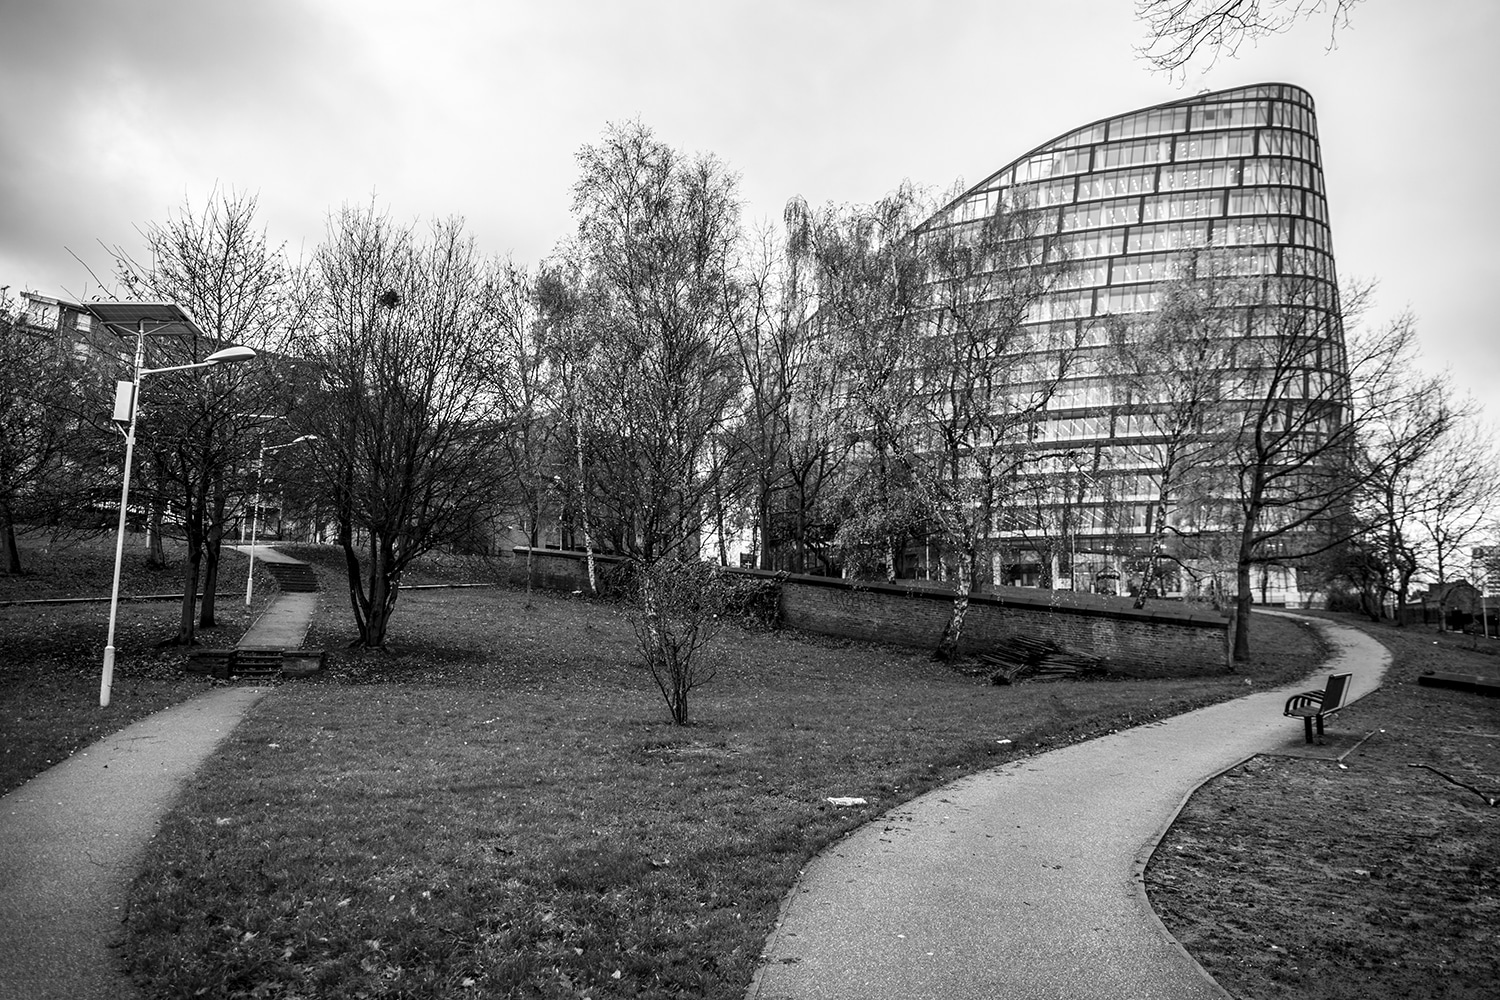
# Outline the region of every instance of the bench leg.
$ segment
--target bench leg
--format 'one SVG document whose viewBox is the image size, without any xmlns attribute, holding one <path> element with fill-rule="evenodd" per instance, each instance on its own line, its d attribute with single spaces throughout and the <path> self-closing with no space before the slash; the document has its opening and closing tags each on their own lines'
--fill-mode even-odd
<svg viewBox="0 0 1500 1000">
<path fill-rule="evenodd" d="M 1322 715 L 1318 714 L 1316 717 L 1318 741 L 1321 744 L 1324 733 L 1324 720 Z"/>
<path fill-rule="evenodd" d="M 1305 737 L 1305 741 L 1308 745 L 1313 743 L 1313 718 L 1310 716 L 1304 716 Z"/>
</svg>

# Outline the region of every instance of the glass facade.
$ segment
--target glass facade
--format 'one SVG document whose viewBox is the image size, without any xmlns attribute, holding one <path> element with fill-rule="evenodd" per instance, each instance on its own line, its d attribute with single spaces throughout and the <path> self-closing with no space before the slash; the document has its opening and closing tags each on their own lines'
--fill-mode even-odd
<svg viewBox="0 0 1500 1000">
<path fill-rule="evenodd" d="M 1089 549 L 1104 576 L 1115 572 L 1101 558 L 1161 533 L 1152 524 L 1160 472 L 1152 421 L 1142 416 L 1141 400 L 1123 399 L 1119 383 L 1110 377 L 1106 328 L 1148 321 L 1191 264 L 1207 253 L 1260 296 L 1253 309 L 1245 301 L 1224 306 L 1236 313 L 1225 334 L 1250 343 L 1276 335 L 1277 311 L 1303 313 L 1329 345 L 1310 359 L 1303 384 L 1314 389 L 1339 372 L 1343 356 L 1335 271 L 1313 101 L 1306 91 L 1288 84 L 1267 84 L 1204 94 L 1110 118 L 1069 132 L 1021 156 L 954 200 L 927 222 L 925 230 L 974 225 L 1001 204 L 1037 213 L 1051 262 L 1062 264 L 1059 279 L 1025 316 L 1031 325 L 1075 324 L 1084 355 L 1073 377 L 1055 391 L 1035 443 L 1077 466 L 1083 507 L 1072 518 L 1075 536 L 1067 559 L 1078 573 L 1086 571 Z M 997 533 L 1017 552 L 1025 548 L 1025 524 L 999 524 Z M 1173 511 L 1172 522 L 1201 524 L 1213 519 L 1201 509 Z"/>
</svg>

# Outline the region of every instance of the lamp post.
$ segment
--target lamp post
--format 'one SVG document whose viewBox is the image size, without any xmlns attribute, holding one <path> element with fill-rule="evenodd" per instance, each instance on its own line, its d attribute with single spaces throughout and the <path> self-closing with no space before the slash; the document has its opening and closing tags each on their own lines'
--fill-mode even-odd
<svg viewBox="0 0 1500 1000">
<path fill-rule="evenodd" d="M 257 533 L 257 519 L 262 481 L 264 457 L 267 453 L 289 447 L 306 441 L 318 439 L 316 435 L 304 435 L 283 444 L 270 446 L 261 445 L 255 468 L 256 474 L 256 487 L 253 495 L 251 515 L 251 533 L 245 597 L 245 605 L 250 607 L 253 591 L 253 574 Z"/>
<path fill-rule="evenodd" d="M 197 332 L 190 318 L 177 306 L 158 306 L 160 315 L 146 315 L 150 308 L 134 304 L 95 304 L 89 310 L 107 325 L 117 325 L 117 314 L 127 314 L 137 323 L 132 382 L 117 384 L 115 420 L 126 424 L 125 437 L 126 442 L 107 638 L 102 667 L 100 690 L 100 708 L 109 706 L 116 650 L 114 646 L 130 483 L 138 415 L 138 403 L 143 379 L 147 375 L 209 367 L 254 359 L 256 352 L 245 346 L 232 346 L 216 351 L 201 362 L 151 369 L 143 368 L 145 339 L 148 333 L 158 333 L 173 327 L 182 327 Z M 147 331 L 147 323 L 157 323 L 156 329 Z"/>
</svg>

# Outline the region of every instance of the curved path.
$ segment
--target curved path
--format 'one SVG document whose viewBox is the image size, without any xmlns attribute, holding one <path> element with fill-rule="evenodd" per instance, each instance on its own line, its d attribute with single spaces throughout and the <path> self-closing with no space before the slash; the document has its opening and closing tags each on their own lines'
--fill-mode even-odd
<svg viewBox="0 0 1500 1000">
<path fill-rule="evenodd" d="M 125 896 L 139 856 L 182 784 L 268 688 L 235 687 L 216 690 L 142 720 L 94 744 L 0 798 L 0 998 L 7 1000 L 115 1000 L 132 995 L 130 985 L 117 973 L 111 945 L 120 939 Z"/>
<path fill-rule="evenodd" d="M 125 899 L 140 854 L 184 783 L 269 687 L 220 688 L 153 715 L 103 739 L 0 798 L 0 1000 L 117 1000 L 134 995 L 130 985 L 117 971 L 111 946 L 120 939 Z M 281 593 L 247 632 L 239 645 L 300 647 L 317 604 L 315 593 Z M 256 558 L 269 562 L 300 562 L 267 547 L 257 545 Z"/>
<path fill-rule="evenodd" d="M 1303 744 L 1303 723 L 1280 714 L 1288 694 L 1321 686 L 1327 673 L 1353 671 L 1352 700 L 1375 690 L 1391 658 L 1383 646 L 1356 630 L 1315 620 L 1334 652 L 1317 675 L 1301 684 L 1257 694 L 1009 764 L 938 788 L 864 826 L 813 860 L 788 898 L 749 996 L 754 1000 L 973 998 L 977 1000 L 1121 1000 L 1224 998 L 1228 996 L 1168 934 L 1145 898 L 1142 874 L 1149 856 L 1188 796 L 1203 782 L 1254 754 Z"/>
</svg>

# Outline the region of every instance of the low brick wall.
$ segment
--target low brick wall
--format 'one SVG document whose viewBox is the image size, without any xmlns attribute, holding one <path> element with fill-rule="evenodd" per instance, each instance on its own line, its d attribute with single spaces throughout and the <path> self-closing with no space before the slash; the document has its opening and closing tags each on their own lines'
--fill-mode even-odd
<svg viewBox="0 0 1500 1000">
<path fill-rule="evenodd" d="M 581 552 L 545 549 L 532 549 L 532 586 L 542 589 L 572 592 L 579 591 L 587 593 L 589 589 L 586 555 Z M 515 547 L 509 570 L 509 582 L 514 586 L 525 587 L 527 572 L 527 548 Z M 596 576 L 604 576 L 625 561 L 621 558 L 595 554 Z"/>
<path fill-rule="evenodd" d="M 1131 599 L 1026 588 L 998 588 L 993 592 L 971 596 L 962 645 L 966 651 L 982 652 L 1014 636 L 1047 639 L 1064 650 L 1104 659 L 1114 671 L 1157 675 L 1196 674 L 1227 671 L 1231 665 L 1230 620 L 1219 615 L 1157 600 L 1144 609 L 1134 609 Z M 911 587 L 791 574 L 782 584 L 781 611 L 785 623 L 800 630 L 923 648 L 936 648 L 952 609 L 952 593 L 925 582 Z M 587 591 L 587 570 L 582 552 L 534 549 L 533 582 L 539 588 Z M 525 583 L 525 549 L 517 549 L 512 582 Z M 602 573 L 620 560 L 596 556 L 596 568 Z M 755 578 L 778 575 L 762 571 L 733 569 L 734 573 Z"/>
</svg>

